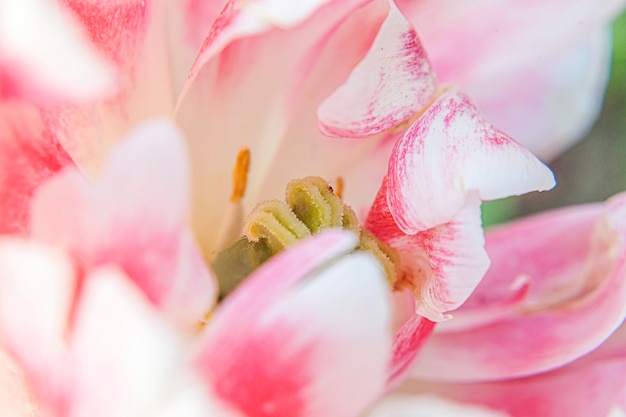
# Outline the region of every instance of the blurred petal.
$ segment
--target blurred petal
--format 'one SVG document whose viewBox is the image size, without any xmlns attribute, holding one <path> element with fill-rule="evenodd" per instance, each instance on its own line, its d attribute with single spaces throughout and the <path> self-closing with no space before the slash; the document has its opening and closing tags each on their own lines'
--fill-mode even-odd
<svg viewBox="0 0 626 417">
<path fill-rule="evenodd" d="M 30 216 L 31 198 L 36 188 L 44 181 L 64 167 L 73 165 L 70 158 L 47 128 L 42 117 L 36 109 L 26 104 L 10 101 L 6 103 L 0 103 L 0 234 L 18 234 L 25 235 L 28 230 L 28 223 Z"/>
<path fill-rule="evenodd" d="M 99 184 L 92 188 L 77 172 L 67 172 L 42 187 L 35 201 L 32 229 L 34 237 L 70 251 L 82 267 L 87 269 L 103 263 L 116 263 L 146 292 L 149 298 L 184 325 L 193 328 L 210 307 L 216 295 L 215 284 L 186 225 L 189 196 L 189 178 L 186 153 L 180 133 L 168 122 L 160 121 L 147 124 L 137 130 L 111 154 Z"/>
<path fill-rule="evenodd" d="M 385 295 L 388 291 L 380 264 L 368 254 L 359 252 L 328 262 L 350 243 L 354 245 L 355 241 L 336 231 L 316 235 L 297 246 L 278 255 L 258 270 L 231 295 L 216 313 L 208 329 L 202 356 L 198 363 L 215 394 L 231 407 L 246 415 L 333 416 L 355 415 L 383 391 L 391 344 L 391 314 L 389 300 Z M 250 291 L 268 286 L 268 291 L 255 291 L 253 300 Z M 310 254 L 316 252 L 314 263 L 310 261 Z"/>
<path fill-rule="evenodd" d="M 0 242 L 0 340 L 11 355 L 16 359 L 27 374 L 39 396 L 47 396 L 46 400 L 55 401 L 60 391 L 64 388 L 62 376 L 65 364 L 66 340 L 67 325 L 75 295 L 75 274 L 69 259 L 44 247 L 21 240 L 5 239 Z"/>
<path fill-rule="evenodd" d="M 406 233 L 411 234 L 448 222 L 466 202 L 468 193 L 477 192 L 481 200 L 491 200 L 524 193 L 535 190 L 548 190 L 555 184 L 552 172 L 523 147 L 495 128 L 482 117 L 468 96 L 455 89 L 449 89 L 441 95 L 409 129 L 397 143 L 389 164 L 388 181 L 388 203 L 392 214 L 400 229 Z"/>
<path fill-rule="evenodd" d="M 573 211 L 555 212 L 523 220 L 509 228 L 504 227 L 490 236 L 488 251 L 495 250 L 496 256 L 492 256 L 493 268 L 482 283 L 496 293 L 491 295 L 484 289 L 477 291 L 476 297 L 485 301 L 468 301 L 468 311 L 490 308 L 489 304 L 505 291 L 505 282 L 511 283 L 514 292 L 517 278 L 527 276 L 525 280 L 529 288 L 517 305 L 496 313 L 491 320 L 433 335 L 425 347 L 419 361 L 416 374 L 423 378 L 456 381 L 482 381 L 526 375 L 555 368 L 573 360 L 596 348 L 622 323 L 626 314 L 626 270 L 624 265 L 626 258 L 626 195 L 618 195 L 607 202 L 603 214 L 591 207 L 583 207 L 579 214 Z M 517 250 L 522 241 L 527 247 L 517 256 Z M 518 244 L 499 244 L 509 239 L 516 240 Z M 464 314 L 462 307 L 457 316 Z"/>
<path fill-rule="evenodd" d="M 505 414 L 482 407 L 471 405 L 458 403 L 429 395 L 414 396 L 404 395 L 392 395 L 378 402 L 372 410 L 367 415 L 367 417 L 471 417 L 508 417 Z"/>
<path fill-rule="evenodd" d="M 38 411 L 38 405 L 22 372 L 14 361 L 10 358 L 4 352 L 0 351 L 0 415 L 7 417 L 29 417 L 36 416 Z"/>
<path fill-rule="evenodd" d="M 52 2 L 48 1 L 26 0 L 21 1 L 1 0 L 0 5 L 0 80 L 0 98 L 17 97 L 39 100 L 76 100 L 81 101 L 111 94 L 115 89 L 113 68 L 82 36 L 79 23 Z"/>
<path fill-rule="evenodd" d="M 372 135 L 394 127 L 419 112 L 428 105 L 434 96 L 436 85 L 436 78 L 430 67 L 425 51 L 414 28 L 405 19 L 392 2 L 390 11 L 370 49 L 366 56 L 354 69 L 345 83 L 322 103 L 318 111 L 320 129 L 327 135 L 342 137 L 363 137 Z"/>
<path fill-rule="evenodd" d="M 92 45 L 113 63 L 118 73 L 118 94 L 85 106 L 58 106 L 48 109 L 51 118 L 50 125 L 64 147 L 84 172 L 94 174 L 98 171 L 109 150 L 136 125 L 148 119 L 170 116 L 173 107 L 170 72 L 165 35 L 165 3 L 160 1 L 128 0 L 103 1 L 93 0 L 62 0 L 62 6 L 78 20 Z"/>
<path fill-rule="evenodd" d="M 418 2 L 399 0 L 399 7 L 417 28 L 440 80 L 457 83 L 474 98 L 488 119 L 543 159 L 551 159 L 585 134 L 599 112 L 608 76 L 611 57 L 610 22 L 626 4 L 623 0 L 608 0 L 600 3 L 584 0 L 559 0 L 550 2 L 514 0 L 478 0 L 461 4 L 452 0 L 427 0 Z"/>
<path fill-rule="evenodd" d="M 71 392 L 72 408 L 71 416 L 90 416 L 99 417 L 152 415 L 159 416 L 172 415 L 172 409 L 178 410 L 177 416 L 201 417 L 206 415 L 202 386 L 191 374 L 184 344 L 177 334 L 150 304 L 143 293 L 119 271 L 112 269 L 100 269 L 87 279 L 77 314 L 77 320 L 72 340 L 72 366 L 75 382 Z"/>
</svg>

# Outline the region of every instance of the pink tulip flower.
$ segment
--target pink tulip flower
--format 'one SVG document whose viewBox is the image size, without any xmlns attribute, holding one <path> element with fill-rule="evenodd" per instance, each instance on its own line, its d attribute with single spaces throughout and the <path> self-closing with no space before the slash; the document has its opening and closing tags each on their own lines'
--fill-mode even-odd
<svg viewBox="0 0 626 417">
<path fill-rule="evenodd" d="M 28 398 L 47 415 L 316 415 L 359 415 L 382 394 L 401 383 L 433 327 L 433 321 L 443 321 L 468 298 L 488 267 L 478 209 L 481 201 L 552 187 L 551 172 L 528 151 L 484 120 L 474 103 L 455 87 L 440 86 L 412 25 L 388 1 L 344 0 L 331 1 L 173 2 L 142 1 L 104 2 L 69 0 L 60 2 L 48 24 L 29 0 L 22 7 L 0 2 L 7 23 L 20 16 L 39 17 L 45 33 L 57 34 L 42 44 L 27 38 L 16 42 L 23 26 L 9 25 L 0 47 L 0 130 L 4 152 L 0 156 L 0 232 L 28 236 L 38 243 L 6 238 L 0 248 L 1 343 L 10 357 L 3 366 L 18 376 L 18 403 L 8 405 L 19 413 L 27 409 L 19 398 Z M 401 289 L 411 289 L 412 298 L 396 291 L 393 304 L 379 264 L 369 254 L 352 254 L 358 242 L 349 234 L 328 232 L 312 238 L 264 264 L 216 309 L 200 337 L 189 331 L 206 310 L 214 309 L 215 285 L 199 253 L 209 258 L 238 236 L 231 231 L 257 202 L 280 196 L 287 180 L 312 174 L 343 179 L 347 185 L 345 199 L 359 210 L 371 208 L 365 227 L 400 253 Z M 242 147 L 248 148 L 253 158 L 244 195 L 229 204 L 230 181 L 226 180 Z M 113 146 L 139 122 L 157 116 L 174 119 L 184 133 L 191 160 L 188 165 L 177 131 L 165 122 L 136 132 L 119 149 Z M 80 64 L 68 72 L 54 61 L 37 60 L 61 43 Z M 612 322 L 599 327 L 593 343 L 572 342 L 578 356 L 596 347 L 615 327 Z M 555 353 L 543 362 L 533 360 L 529 373 L 561 365 L 566 359 Z M 70 76 L 91 81 L 89 90 L 64 88 Z M 605 25 L 608 12 L 592 22 L 594 30 Z M 37 66 L 43 61 L 56 66 L 48 73 Z M 423 406 L 444 410 L 454 406 L 439 403 Z M 94 179 L 93 184 L 74 168 L 74 164 Z M 597 97 L 599 88 L 590 88 L 584 95 Z M 322 138 L 318 124 L 323 132 L 343 139 Z"/>
</svg>

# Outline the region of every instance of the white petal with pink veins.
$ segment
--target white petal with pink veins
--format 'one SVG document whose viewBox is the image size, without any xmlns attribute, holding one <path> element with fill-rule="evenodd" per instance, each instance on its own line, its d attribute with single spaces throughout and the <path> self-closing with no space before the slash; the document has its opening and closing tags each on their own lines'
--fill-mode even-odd
<svg viewBox="0 0 626 417">
<path fill-rule="evenodd" d="M 366 227 L 380 239 L 395 249 L 400 257 L 398 282 L 394 285 L 398 288 L 409 288 L 416 298 L 416 312 L 430 320 L 439 322 L 451 318 L 446 313 L 456 309 L 469 297 L 483 277 L 489 265 L 489 259 L 484 248 L 484 239 L 480 214 L 480 201 L 475 192 L 470 194 L 466 203 L 453 217 L 450 221 L 432 228 L 408 235 L 399 229 L 393 219 L 386 201 L 387 190 L 384 185 L 379 192 L 366 221 Z"/>
<path fill-rule="evenodd" d="M 546 190 L 555 186 L 554 177 L 550 170 L 523 147 L 487 122 L 467 96 L 456 89 L 451 88 L 444 92 L 407 131 L 397 143 L 389 163 L 388 180 L 388 203 L 397 225 L 408 235 L 449 221 L 465 203 L 468 193 L 477 192 L 481 200 L 488 200 L 526 193 L 535 190 Z"/>
<path fill-rule="evenodd" d="M 278 255 L 260 268 L 227 299 L 223 311 L 219 308 L 209 325 L 203 352 L 198 363 L 215 395 L 235 409 L 248 416 L 273 414 L 295 416 L 338 416 L 355 415 L 383 391 L 391 346 L 391 312 L 388 291 L 380 264 L 367 253 L 354 253 L 329 262 L 328 255 L 335 255 L 347 242 L 337 231 L 318 235 Z M 252 287 L 262 288 L 269 285 L 269 291 L 256 291 L 252 300 L 250 291 Z M 316 266 L 309 262 L 311 249 L 317 252 Z M 276 279 L 284 282 L 277 287 L 271 283 Z M 299 266 L 303 261 L 310 265 L 303 269 Z M 291 276 L 287 282 L 284 276 Z"/>
<path fill-rule="evenodd" d="M 389 13 L 365 58 L 356 66 L 345 83 L 321 104 L 318 110 L 319 124 L 321 131 L 329 136 L 348 137 L 365 137 L 387 130 L 418 113 L 433 99 L 436 86 L 436 78 L 415 30 L 392 3 Z"/>
</svg>

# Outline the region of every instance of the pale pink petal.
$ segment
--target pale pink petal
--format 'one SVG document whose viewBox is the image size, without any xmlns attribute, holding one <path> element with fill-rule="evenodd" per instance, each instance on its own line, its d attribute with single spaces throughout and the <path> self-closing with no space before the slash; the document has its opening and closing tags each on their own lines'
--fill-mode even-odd
<svg viewBox="0 0 626 417">
<path fill-rule="evenodd" d="M 530 377 L 503 381 L 480 383 L 448 384 L 425 382 L 413 383 L 407 386 L 404 390 L 422 393 L 427 392 L 439 395 L 469 404 L 479 404 L 506 413 L 512 417 L 574 417 L 607 416 L 609 412 L 617 403 L 626 383 L 626 360 L 614 358 L 587 362 L 579 365 L 576 361 L 571 365 L 546 373 Z"/>
<path fill-rule="evenodd" d="M 390 11 L 369 51 L 362 61 L 354 68 L 346 82 L 321 104 L 318 110 L 319 124 L 321 131 L 329 136 L 348 137 L 366 137 L 390 129 L 423 110 L 433 99 L 436 87 L 436 78 L 414 28 L 402 15 L 392 2 Z"/>
<path fill-rule="evenodd" d="M 35 201 L 32 228 L 34 237 L 69 251 L 83 268 L 88 269 L 101 264 L 112 263 L 119 265 L 145 292 L 154 303 L 170 313 L 175 319 L 185 326 L 194 327 L 212 305 L 216 294 L 215 284 L 187 227 L 189 192 L 189 178 L 186 153 L 180 133 L 169 122 L 159 121 L 145 125 L 138 129 L 112 153 L 98 185 L 90 186 L 75 172 L 67 172 L 42 187 Z"/>
<path fill-rule="evenodd" d="M 83 38 L 78 22 L 58 7 L 54 2 L 31 0 L 18 1 L 2 0 L 0 4 L 0 79 L 0 98 L 16 97 L 38 100 L 83 100 L 102 97 L 113 93 L 115 86 L 113 68 L 105 58 L 96 52 L 92 45 Z"/>
<path fill-rule="evenodd" d="M 437 332 L 465 330 L 499 320 L 504 317 L 516 315 L 528 303 L 548 305 L 554 300 L 567 299 L 575 296 L 585 287 L 588 276 L 579 272 L 584 268 L 591 242 L 590 237 L 597 222 L 604 210 L 602 204 L 590 204 L 582 206 L 574 206 L 530 217 L 526 219 L 488 230 L 486 234 L 486 250 L 492 260 L 492 264 L 481 283 L 463 306 L 455 315 L 455 319 L 437 326 Z M 560 248 L 547 252 L 547 248 Z"/>
<path fill-rule="evenodd" d="M 272 198 L 282 198 L 285 184 L 292 179 L 310 175 L 320 175 L 332 181 L 338 176 L 344 176 L 361 161 L 359 156 L 373 152 L 378 140 L 358 143 L 328 139 L 319 133 L 315 111 L 323 99 L 341 84 L 367 51 L 388 9 L 387 1 L 377 1 L 360 8 L 366 0 L 340 0 L 318 7 L 305 21 L 295 22 L 289 27 L 277 27 L 251 8 L 260 7 L 264 2 L 247 2 L 239 7 L 232 3 L 228 4 L 216 22 L 198 56 L 179 102 L 176 118 L 190 140 L 194 183 L 194 225 L 208 257 L 215 250 L 217 233 L 225 216 L 231 185 L 228 179 L 239 150 L 245 146 L 252 152 L 248 187 L 243 202 L 244 212 L 248 212 L 260 201 Z M 357 196 L 363 195 L 358 204 L 370 203 L 375 191 L 356 180 L 357 176 L 351 176 L 346 191 Z M 380 159 L 375 171 L 380 172 L 385 162 Z M 319 2 L 302 2 L 310 5 Z"/>
<path fill-rule="evenodd" d="M 599 3 L 585 0 L 530 1 L 518 0 L 477 0 L 460 4 L 453 0 L 437 0 L 411 1 L 399 0 L 399 7 L 418 29 L 438 76 L 444 81 L 458 84 L 474 98 L 490 121 L 543 158 L 552 158 L 576 140 L 581 138 L 594 120 L 600 109 L 611 57 L 609 27 L 610 21 L 626 4 L 623 0 L 610 0 Z"/>
<path fill-rule="evenodd" d="M 507 417 L 507 414 L 491 410 L 487 408 L 473 405 L 458 403 L 438 397 L 430 395 L 403 395 L 397 394 L 385 398 L 377 403 L 373 409 L 365 415 L 368 417 L 474 417 Z"/>
<path fill-rule="evenodd" d="M 148 415 L 157 416 L 168 416 L 173 415 L 195 417 L 207 416 L 202 383 L 192 375 L 188 353 L 183 340 L 152 305 L 142 292 L 119 270 L 105 268 L 96 271 L 86 279 L 81 299 L 76 312 L 76 322 L 72 338 L 71 352 L 72 360 L 68 372 L 72 374 L 74 384 L 68 393 L 70 409 L 69 416 L 115 417 Z"/>
<path fill-rule="evenodd" d="M 396 288 L 409 288 L 414 294 L 416 299 L 416 312 L 432 321 L 441 321 L 451 318 L 446 313 L 459 307 L 469 296 L 483 277 L 489 265 L 489 260 L 484 249 L 484 241 L 480 213 L 480 202 L 474 193 L 469 195 L 466 205 L 447 223 L 410 235 L 406 234 L 398 228 L 391 214 L 386 197 L 388 193 L 385 185 L 383 185 L 369 213 L 365 227 L 397 251 L 400 258 L 399 275 Z"/>
<path fill-rule="evenodd" d="M 38 415 L 38 403 L 30 388 L 23 372 L 11 358 L 4 352 L 0 350 L 0 414 L 4 417 L 32 417 Z"/>
<path fill-rule="evenodd" d="M 492 256 L 493 273 L 506 275 L 502 278 L 488 274 L 484 282 L 487 286 L 495 281 L 494 294 L 478 289 L 476 297 L 485 297 L 486 301 L 468 301 L 469 311 L 487 307 L 500 294 L 506 297 L 506 286 L 497 282 L 514 284 L 516 278 L 526 276 L 529 287 L 527 294 L 513 309 L 495 313 L 495 319 L 433 335 L 425 346 L 415 374 L 425 378 L 455 381 L 473 381 L 498 379 L 526 375 L 555 368 L 575 359 L 596 348 L 622 323 L 626 314 L 626 251 L 625 247 L 626 237 L 626 196 L 620 195 L 608 201 L 602 215 L 592 207 L 583 207 L 581 213 L 559 211 L 536 218 L 525 220 L 508 230 L 504 228 L 495 233 L 493 242 L 497 256 Z M 518 244 L 501 244 L 505 236 L 528 245 L 516 260 Z M 590 225 L 595 216 L 596 222 L 592 232 Z"/>
<path fill-rule="evenodd" d="M 30 214 L 30 200 L 35 189 L 44 181 L 63 167 L 73 165 L 70 158 L 55 138 L 47 129 L 41 117 L 35 109 L 29 105 L 16 102 L 2 102 L 0 106 L 0 234 L 19 234 L 23 235 L 27 233 Z"/>
<path fill-rule="evenodd" d="M 119 0 L 102 2 L 97 0 L 63 0 L 60 5 L 80 22 L 87 37 L 94 47 L 114 64 L 118 74 L 118 94 L 106 100 L 83 106 L 58 106 L 46 108 L 50 127 L 77 164 L 86 172 L 93 174 L 98 171 L 108 151 L 136 125 L 148 119 L 171 116 L 173 105 L 172 83 L 165 39 L 165 2 L 137 0 Z"/>
<path fill-rule="evenodd" d="M 384 388 L 391 345 L 391 314 L 388 291 L 380 264 L 368 254 L 361 252 L 351 254 L 329 262 L 348 243 L 355 243 L 337 231 L 316 236 L 272 259 L 257 271 L 225 301 L 224 309 L 220 308 L 209 325 L 203 351 L 198 363 L 213 392 L 232 408 L 248 416 L 278 415 L 301 416 L 338 416 L 355 415 L 380 394 Z M 311 249 L 316 249 L 315 265 L 310 260 Z M 252 300 L 250 288 L 260 288 Z"/>
<path fill-rule="evenodd" d="M 388 203 L 397 225 L 406 233 L 412 234 L 449 221 L 465 203 L 469 193 L 477 192 L 481 200 L 491 200 L 524 193 L 535 190 L 546 190 L 555 186 L 554 177 L 550 170 L 523 147 L 487 122 L 470 99 L 457 89 L 451 88 L 442 94 L 408 130 L 402 139 L 397 142 L 389 164 L 388 183 Z"/>
<path fill-rule="evenodd" d="M 65 337 L 75 295 L 75 273 L 69 259 L 61 254 L 30 242 L 14 239 L 5 239 L 0 242 L 0 341 L 4 347 L 19 363 L 28 376 L 38 394 L 50 401 L 57 401 L 59 392 L 63 387 L 64 360 L 67 346 Z"/>
</svg>

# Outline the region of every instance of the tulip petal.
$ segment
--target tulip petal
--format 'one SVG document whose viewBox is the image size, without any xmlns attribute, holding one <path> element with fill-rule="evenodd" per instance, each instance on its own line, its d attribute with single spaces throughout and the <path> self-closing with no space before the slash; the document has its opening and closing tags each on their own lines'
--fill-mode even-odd
<svg viewBox="0 0 626 417">
<path fill-rule="evenodd" d="M 480 213 L 480 202 L 474 193 L 470 195 L 467 203 L 449 222 L 409 236 L 398 228 L 393 219 L 386 198 L 389 194 L 384 184 L 367 218 L 366 227 L 380 239 L 397 251 L 400 258 L 400 271 L 398 280 L 395 285 L 398 288 L 409 288 L 416 296 L 416 312 L 432 321 L 441 321 L 451 318 L 446 313 L 459 307 L 469 296 L 483 277 L 489 265 L 489 260 L 484 249 L 484 241 Z"/>
<path fill-rule="evenodd" d="M 24 98 L 36 101 L 57 100 L 76 100 L 80 101 L 112 93 L 115 87 L 113 68 L 82 36 L 79 24 L 67 14 L 62 12 L 55 3 L 32 0 L 17 1 L 3 0 L 0 3 L 0 98 Z"/>
<path fill-rule="evenodd" d="M 395 388 L 399 383 L 403 381 L 403 377 L 410 371 L 423 345 L 431 333 L 434 327 L 434 323 L 417 314 L 413 314 L 409 319 L 395 334 L 393 340 L 393 353 L 390 368 L 387 390 Z"/>
<path fill-rule="evenodd" d="M 193 328 L 210 307 L 216 296 L 215 284 L 186 225 L 189 198 L 187 158 L 180 133 L 168 122 L 161 121 L 147 124 L 137 130 L 113 152 L 106 166 L 99 184 L 92 188 L 76 171 L 67 172 L 42 187 L 35 200 L 32 227 L 34 237 L 69 251 L 83 268 L 88 269 L 104 263 L 114 263 L 122 267 L 131 278 L 137 282 L 151 300 L 168 312 L 183 325 Z"/>
<path fill-rule="evenodd" d="M 482 407 L 472 405 L 457 403 L 430 395 L 426 395 L 414 396 L 396 394 L 385 398 L 376 404 L 374 408 L 367 414 L 367 417 L 454 417 L 462 416 L 467 417 L 508 417 L 505 414 Z"/>
<path fill-rule="evenodd" d="M 391 2 L 390 11 L 366 56 L 354 69 L 345 83 L 321 104 L 318 110 L 319 126 L 323 133 L 330 136 L 345 137 L 366 137 L 394 127 L 424 109 L 434 97 L 436 85 L 436 77 L 430 66 L 426 53 L 420 42 L 416 31 Z"/>
<path fill-rule="evenodd" d="M 65 166 L 72 166 L 73 162 L 58 142 L 47 129 L 41 117 L 36 110 L 28 105 L 15 102 L 0 105 L 0 234 L 18 234 L 23 235 L 28 232 L 28 222 L 30 215 L 31 198 L 36 188 L 45 180 Z"/>
<path fill-rule="evenodd" d="M 391 212 L 400 229 L 409 235 L 448 222 L 465 203 L 469 193 L 477 192 L 481 200 L 491 200 L 524 193 L 534 190 L 547 190 L 555 185 L 553 174 L 527 150 L 490 124 L 481 116 L 476 107 L 466 95 L 455 89 L 449 89 L 441 95 L 409 129 L 397 144 L 389 164 L 388 179 L 388 201 Z"/>
<path fill-rule="evenodd" d="M 612 407 L 616 404 L 626 382 L 626 359 L 617 359 L 596 361 L 580 366 L 576 363 L 554 371 L 525 378 L 486 383 L 445 384 L 428 382 L 414 383 L 403 389 L 410 391 L 425 392 L 443 396 L 468 404 L 479 404 L 503 412 L 512 417 L 559 417 L 563 416 L 574 417 L 607 416 Z"/>
<path fill-rule="evenodd" d="M 169 327 L 142 292 L 119 270 L 106 268 L 97 270 L 87 279 L 76 314 L 77 319 L 72 338 L 72 356 L 71 369 L 75 382 L 70 391 L 72 415 L 101 417 L 142 415 L 200 417 L 207 414 L 201 382 L 194 380 L 186 356 L 185 345 L 173 328 Z M 177 410 L 178 414 L 172 414 L 173 409 Z"/>
<path fill-rule="evenodd" d="M 514 307 L 486 322 L 433 335 L 424 348 L 415 373 L 423 378 L 453 381 L 484 381 L 526 375 L 555 368 L 573 360 L 596 348 L 622 323 L 626 314 L 626 251 L 624 246 L 626 241 L 626 195 L 618 195 L 607 202 L 601 215 L 595 207 L 583 207 L 580 212 L 557 212 L 523 220 L 509 229 L 502 228 L 491 237 L 494 246 L 488 245 L 488 250 L 495 250 L 496 256 L 492 256 L 494 276 L 488 273 L 483 284 L 500 283 L 493 286 L 494 294 L 486 295 L 489 291 L 479 290 L 476 297 L 485 297 L 485 304 L 481 301 L 468 301 L 469 311 L 489 308 L 490 303 L 506 290 L 506 283 L 514 283 L 517 277 L 528 275 L 528 294 Z M 516 260 L 521 241 L 527 246 Z M 519 243 L 498 245 L 509 238 Z"/>
<path fill-rule="evenodd" d="M 358 252 L 327 263 L 346 249 L 346 244 L 355 245 L 354 237 L 336 232 L 329 232 L 313 236 L 299 245 L 278 255 L 258 270 L 231 295 L 216 313 L 209 327 L 198 364 L 214 393 L 232 408 L 248 416 L 277 415 L 302 416 L 336 416 L 355 415 L 383 391 L 391 344 L 390 336 L 391 312 L 382 267 L 368 253 Z M 309 259 L 311 253 L 315 253 L 313 263 Z M 251 289 L 262 289 L 252 294 Z"/>
<path fill-rule="evenodd" d="M 611 57 L 610 22 L 626 4 L 623 0 L 610 0 L 599 3 L 583 0 L 571 1 L 563 0 L 550 2 L 514 0 L 493 1 L 479 0 L 461 4 L 453 0 L 399 1 L 399 7 L 418 29 L 439 78 L 459 85 L 475 99 L 488 119 L 543 159 L 551 159 L 585 134 L 599 112 L 608 76 Z"/>
<path fill-rule="evenodd" d="M 53 402 L 63 387 L 62 376 L 65 362 L 66 344 L 65 335 L 75 293 L 75 272 L 68 258 L 47 248 L 21 240 L 5 239 L 0 242 L 0 338 L 6 349 L 20 364 L 37 392 Z"/>
</svg>

